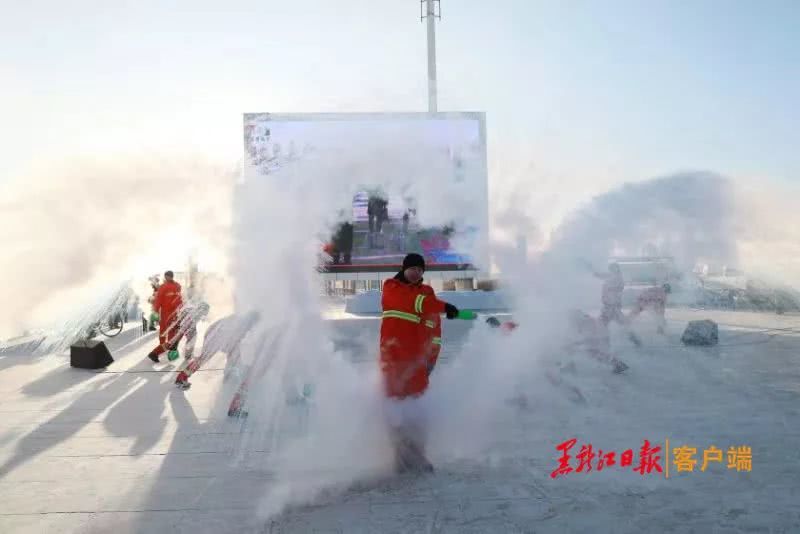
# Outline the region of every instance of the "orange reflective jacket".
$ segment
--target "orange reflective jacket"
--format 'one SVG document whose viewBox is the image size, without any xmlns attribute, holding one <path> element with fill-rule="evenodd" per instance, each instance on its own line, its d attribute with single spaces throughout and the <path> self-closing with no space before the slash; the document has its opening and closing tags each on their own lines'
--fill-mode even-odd
<svg viewBox="0 0 800 534">
<path fill-rule="evenodd" d="M 167 281 L 160 286 L 156 294 L 153 304 L 153 309 L 160 315 L 159 322 L 161 331 L 163 332 L 177 321 L 177 312 L 182 305 L 181 288 L 180 284 L 174 281 Z"/>
<path fill-rule="evenodd" d="M 428 367 L 435 364 L 441 347 L 441 327 L 440 314 L 444 312 L 445 303 L 437 299 L 432 287 L 424 284 L 411 284 L 395 279 L 385 281 L 382 298 L 382 317 L 380 337 L 380 362 L 387 396 L 398 398 L 422 394 L 428 386 Z"/>
</svg>

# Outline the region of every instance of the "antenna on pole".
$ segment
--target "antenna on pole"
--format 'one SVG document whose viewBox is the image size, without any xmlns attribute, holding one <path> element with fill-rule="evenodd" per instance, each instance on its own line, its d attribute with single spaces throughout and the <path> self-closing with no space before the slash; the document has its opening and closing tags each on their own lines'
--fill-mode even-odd
<svg viewBox="0 0 800 534">
<path fill-rule="evenodd" d="M 427 19 L 427 50 L 428 72 L 428 112 L 437 112 L 437 101 L 436 56 L 435 31 L 435 19 L 441 19 L 441 11 L 440 0 L 420 0 L 420 15 L 421 21 Z"/>
</svg>

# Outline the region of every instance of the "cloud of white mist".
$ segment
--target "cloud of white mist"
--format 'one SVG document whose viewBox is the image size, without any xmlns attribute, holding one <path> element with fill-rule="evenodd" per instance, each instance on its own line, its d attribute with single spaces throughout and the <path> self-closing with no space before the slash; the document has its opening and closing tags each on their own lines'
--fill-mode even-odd
<svg viewBox="0 0 800 534">
<path fill-rule="evenodd" d="M 513 297 L 514 317 L 523 326 L 508 337 L 477 323 L 453 364 L 439 368 L 422 403 L 429 419 L 429 452 L 434 463 L 457 458 L 481 459 L 487 447 L 513 429 L 514 408 L 506 402 L 517 393 L 542 385 L 543 370 L 564 352 L 562 346 L 568 334 L 567 313 L 572 308 L 598 307 L 599 284 L 578 260 L 596 260 L 598 269 L 611 254 L 637 254 L 644 245 L 662 244 L 660 253 L 680 255 L 689 263 L 692 252 L 730 254 L 728 184 L 714 175 L 684 175 L 630 185 L 598 197 L 574 214 L 551 239 L 549 249 L 530 259 L 521 256 L 512 244 L 495 248 L 495 260 L 502 270 L 504 286 Z M 391 460 L 380 408 L 381 398 L 374 367 L 356 368 L 330 345 L 330 334 L 319 320 L 319 304 L 314 294 L 316 280 L 310 273 L 314 259 L 313 232 L 322 230 L 337 191 L 309 190 L 322 169 L 336 179 L 336 168 L 349 170 L 333 182 L 343 189 L 338 198 L 345 204 L 359 182 L 352 164 L 326 162 L 318 169 L 313 164 L 295 166 L 290 180 L 282 173 L 250 184 L 245 198 L 261 205 L 260 211 L 251 207 L 241 211 L 253 219 L 242 218 L 240 253 L 247 282 L 238 295 L 252 306 L 263 308 L 284 333 L 282 348 L 271 355 L 273 373 L 256 388 L 253 406 L 268 407 L 255 426 L 261 430 L 246 439 L 268 441 L 275 452 L 270 467 L 278 476 L 264 500 L 264 513 L 270 515 L 290 504 L 312 501 L 325 487 L 340 486 L 387 469 Z M 315 383 L 317 402 L 298 437 L 275 429 L 291 429 L 298 412 L 286 406 L 286 398 L 297 394 L 303 382 Z M 536 226 L 522 206 L 513 204 L 499 218 L 510 225 L 510 235 L 524 235 Z M 686 231 L 699 223 L 704 232 Z M 445 329 L 462 327 L 447 321 Z M 277 236 L 270 228 L 286 229 Z M 377 338 L 373 345 L 377 358 Z"/>
<path fill-rule="evenodd" d="M 452 164 L 447 156 L 420 137 L 388 138 L 366 135 L 348 141 L 355 151 L 317 151 L 311 156 L 292 161 L 266 175 L 250 175 L 235 193 L 234 254 L 232 263 L 237 310 L 258 309 L 262 316 L 262 327 L 280 332 L 280 340 L 257 355 L 269 359 L 269 372 L 250 386 L 249 406 L 258 408 L 249 418 L 245 448 L 269 448 L 273 453 L 268 467 L 277 474 L 265 497 L 262 512 L 267 515 L 279 512 L 285 505 L 312 500 L 322 490 L 384 471 L 390 466 L 390 454 L 382 413 L 382 401 L 377 372 L 377 337 L 368 341 L 375 353 L 365 355 L 370 364 L 354 366 L 347 350 L 335 351 L 329 326 L 321 318 L 320 281 L 315 271 L 320 241 L 329 235 L 340 209 L 349 209 L 354 194 L 366 185 L 380 185 L 388 195 L 406 195 L 416 198 L 421 225 L 439 225 L 471 218 L 487 200 L 480 190 L 474 195 L 452 183 Z M 313 406 L 302 433 L 291 434 L 303 412 L 291 401 L 299 396 L 305 384 L 314 384 Z"/>
<path fill-rule="evenodd" d="M 516 252 L 514 242 L 509 239 L 494 241 L 494 261 L 500 268 L 504 284 L 516 298 L 515 306 L 520 314 L 527 307 L 521 295 L 529 295 L 538 304 L 529 306 L 535 324 L 548 324 L 555 319 L 559 324 L 568 310 L 576 308 L 592 311 L 599 306 L 600 280 L 592 276 L 587 264 L 597 271 L 604 271 L 610 258 L 616 256 L 672 256 L 678 271 L 691 271 L 697 261 L 706 260 L 734 266 L 737 260 L 737 205 L 732 181 L 710 173 L 681 173 L 675 175 L 622 185 L 607 192 L 599 194 L 574 208 L 549 235 L 534 234 L 529 242 L 532 250 L 527 261 Z M 509 236 L 535 229 L 538 216 L 545 220 L 552 215 L 541 210 L 533 214 L 524 203 L 526 189 L 522 189 L 501 206 L 493 206 L 493 221 Z M 514 197 L 522 199 L 520 203 L 513 202 Z"/>
<path fill-rule="evenodd" d="M 1 292 L 5 304 L 0 311 L 0 339 L 22 334 L 25 330 L 46 328 L 66 322 L 125 280 L 131 280 L 146 304 L 146 276 L 169 269 L 184 271 L 190 249 L 201 249 L 206 253 L 213 268 L 223 270 L 231 211 L 230 193 L 235 175 L 225 168 L 195 156 L 167 156 L 152 153 L 134 154 L 116 152 L 96 157 L 77 157 L 62 161 L 49 160 L 0 185 L 0 269 L 4 283 Z"/>
<path fill-rule="evenodd" d="M 698 260 L 742 267 L 754 274 L 772 273 L 771 280 L 790 281 L 798 272 L 792 253 L 797 251 L 798 226 L 789 204 L 776 190 L 766 195 L 763 186 L 758 191 L 712 173 L 682 173 L 625 185 L 599 195 L 573 211 L 553 233 L 543 250 L 526 258 L 518 253 L 510 239 L 494 242 L 494 259 L 501 271 L 502 284 L 511 297 L 514 318 L 521 326 L 510 336 L 476 325 L 454 363 L 446 372 L 435 374 L 428 396 L 432 433 L 430 451 L 440 459 L 470 458 L 485 459 L 485 450 L 513 434 L 517 425 L 508 400 L 523 391 L 537 409 L 550 410 L 556 420 L 560 411 L 573 409 L 561 393 L 543 380 L 545 371 L 556 362 L 574 358 L 585 371 L 587 366 L 601 373 L 610 370 L 564 348 L 571 335 L 567 319 L 570 310 L 578 308 L 596 315 L 600 305 L 600 283 L 581 262 L 586 260 L 602 271 L 611 256 L 665 255 L 673 257 L 678 269 L 690 270 Z M 505 212 L 493 207 L 493 221 L 507 225 L 511 236 L 533 227 L 529 208 L 511 203 Z M 591 371 L 574 379 L 579 384 L 592 380 Z"/>
<path fill-rule="evenodd" d="M 682 173 L 665 177 L 629 184 L 595 197 L 589 204 L 569 217 L 554 234 L 551 244 L 551 255 L 563 251 L 597 262 L 605 262 L 609 255 L 636 256 L 671 256 L 680 267 L 691 268 L 698 259 L 707 258 L 730 263 L 736 263 L 735 201 L 732 181 L 710 173 Z"/>
<path fill-rule="evenodd" d="M 600 305 L 600 283 L 580 261 L 586 260 L 602 271 L 611 256 L 661 255 L 674 257 L 678 269 L 691 269 L 697 260 L 732 265 L 751 263 L 752 259 L 743 255 L 743 243 L 753 244 L 761 236 L 758 247 L 774 249 L 789 245 L 795 230 L 784 224 L 786 218 L 773 217 L 770 225 L 761 225 L 761 216 L 767 207 L 774 209 L 780 204 L 773 199 L 759 197 L 760 210 L 754 210 L 753 196 L 744 194 L 733 181 L 710 173 L 683 173 L 622 186 L 599 195 L 570 214 L 547 241 L 546 249 L 525 259 L 509 240 L 496 242 L 493 251 L 507 295 L 511 295 L 514 319 L 522 326 L 509 336 L 476 325 L 454 363 L 446 371 L 435 374 L 427 400 L 431 425 L 431 453 L 436 460 L 467 458 L 483 461 L 490 446 L 510 437 L 516 430 L 514 409 L 507 401 L 522 391 L 536 409 L 551 410 L 555 419 L 560 410 L 572 410 L 561 392 L 543 380 L 545 371 L 556 362 L 574 358 L 584 370 L 591 370 L 574 379 L 578 385 L 592 380 L 592 372 L 611 372 L 608 368 L 564 348 L 572 334 L 566 319 L 570 310 L 578 308 L 596 315 Z M 493 210 L 494 220 L 508 224 L 512 236 L 534 226 L 524 206 L 512 204 L 507 212 Z"/>
<path fill-rule="evenodd" d="M 737 185 L 736 192 L 739 220 L 737 227 L 737 235 L 739 254 L 739 267 L 746 273 L 773 283 L 800 288 L 800 214 L 797 209 L 796 200 L 800 194 L 800 188 L 793 184 L 776 184 L 764 179 L 742 180 Z"/>
<path fill-rule="evenodd" d="M 673 257 L 678 268 L 689 271 L 698 260 L 738 266 L 754 265 L 753 250 L 792 251 L 794 231 L 777 215 L 760 220 L 760 215 L 781 204 L 778 199 L 744 193 L 738 183 L 712 173 L 691 172 L 622 185 L 583 201 L 564 217 L 564 202 L 553 204 L 554 214 L 541 199 L 534 180 L 518 183 L 492 198 L 493 257 L 521 328 L 506 336 L 477 323 L 452 364 L 438 367 L 423 402 L 429 421 L 429 455 L 435 464 L 459 458 L 483 460 L 489 447 L 515 431 L 515 409 L 507 400 L 521 392 L 531 397 L 535 409 L 570 410 L 569 402 L 544 379 L 544 371 L 561 358 L 573 356 L 591 370 L 576 381 L 592 380 L 591 373 L 609 370 L 563 350 L 570 333 L 566 317 L 576 307 L 596 314 L 600 301 L 600 281 L 591 275 L 585 262 L 602 271 L 611 256 L 665 255 Z M 245 439 L 250 446 L 267 445 L 272 452 L 269 467 L 277 476 L 264 498 L 262 512 L 269 516 L 292 504 L 312 502 L 326 488 L 339 487 L 389 469 L 391 454 L 385 433 L 377 371 L 375 365 L 353 365 L 351 352 L 333 349 L 331 325 L 320 320 L 319 281 L 313 273 L 320 237 L 328 234 L 339 209 L 348 209 L 354 192 L 367 183 L 379 183 L 388 194 L 412 194 L 435 209 L 418 211 L 426 224 L 440 224 L 470 212 L 483 198 L 449 190 L 447 183 L 437 179 L 437 155 L 409 140 L 359 139 L 357 152 L 319 155 L 317 159 L 292 163 L 274 174 L 249 181 L 240 193 L 235 236 L 237 250 L 234 270 L 239 308 L 260 308 L 268 324 L 283 332 L 278 349 L 259 355 L 270 360 L 270 372 L 253 387 L 251 405 L 260 407 Z M 377 359 L 377 329 L 373 339 L 360 339 L 368 353 L 355 355 L 357 360 Z M 314 384 L 312 404 L 286 402 L 300 398 L 305 384 Z M 516 249 L 518 237 L 525 237 L 531 252 L 525 257 Z M 456 323 L 445 322 L 444 329 L 460 328 Z"/>
<path fill-rule="evenodd" d="M 260 309 L 266 326 L 282 333 L 277 344 L 258 355 L 270 361 L 269 373 L 252 384 L 250 406 L 259 407 L 248 422 L 247 448 L 267 446 L 272 452 L 269 468 L 277 477 L 266 493 L 262 510 L 265 515 L 277 514 L 287 505 L 313 501 L 326 487 L 340 487 L 388 469 L 391 457 L 382 416 L 376 366 L 354 366 L 347 352 L 334 350 L 330 325 L 321 320 L 320 282 L 314 273 L 320 236 L 328 234 L 339 210 L 349 207 L 353 194 L 377 175 L 388 194 L 412 191 L 417 198 L 454 198 L 443 182 L 419 167 L 438 157 L 407 140 L 399 152 L 396 145 L 362 138 L 358 153 L 318 154 L 316 158 L 292 162 L 270 175 L 250 177 L 237 193 L 234 230 L 235 250 L 233 266 L 238 309 Z M 596 197 L 570 214 L 551 236 L 544 236 L 537 221 L 524 206 L 525 199 L 536 194 L 521 189 L 501 206 L 493 205 L 493 221 L 500 222 L 508 236 L 524 236 L 545 248 L 525 258 L 518 253 L 514 239 L 499 240 L 493 254 L 513 304 L 514 318 L 523 326 L 508 337 L 477 324 L 452 365 L 438 369 L 424 401 L 430 422 L 430 453 L 434 462 L 460 457 L 479 458 L 490 442 L 513 430 L 514 409 L 506 401 L 517 392 L 535 390 L 542 385 L 543 370 L 564 354 L 563 344 L 569 334 L 566 318 L 570 309 L 579 308 L 596 313 L 600 298 L 600 284 L 581 262 L 588 261 L 601 271 L 611 255 L 670 255 L 681 268 L 690 268 L 698 258 L 733 263 L 737 262 L 737 206 L 731 181 L 710 173 L 685 173 L 621 186 Z M 427 225 L 461 216 L 484 198 L 471 198 L 445 205 Z M 313 384 L 312 406 L 297 402 L 306 384 Z M 375 353 L 359 355 L 365 360 L 377 359 L 377 336 L 367 344 Z M 445 329 L 458 327 L 446 322 Z"/>
<path fill-rule="evenodd" d="M 596 315 L 600 305 L 600 282 L 584 264 L 591 263 L 597 271 L 604 271 L 610 256 L 666 255 L 674 257 L 677 264 L 691 268 L 696 260 L 704 258 L 731 261 L 736 257 L 735 206 L 731 182 L 713 174 L 687 173 L 624 185 L 595 197 L 573 211 L 543 242 L 537 233 L 531 237 L 541 249 L 526 256 L 519 253 L 512 239 L 500 239 L 493 243 L 493 257 L 501 272 L 502 285 L 510 299 L 514 318 L 521 326 L 509 336 L 477 324 L 452 366 L 435 377 L 429 395 L 433 453 L 443 458 L 479 458 L 490 445 L 514 432 L 514 407 L 507 402 L 521 391 L 540 402 L 538 409 L 548 409 L 560 401 L 546 396 L 560 393 L 543 380 L 545 372 L 557 362 L 573 356 L 565 347 L 572 334 L 567 319 L 570 310 L 581 309 Z M 526 197 L 524 188 L 512 198 L 519 198 L 521 203 L 507 202 L 504 207 L 493 205 L 493 221 L 505 226 L 504 231 L 512 237 L 537 229 L 536 221 L 524 203 Z M 583 365 L 596 366 L 583 357 L 576 355 Z"/>
</svg>

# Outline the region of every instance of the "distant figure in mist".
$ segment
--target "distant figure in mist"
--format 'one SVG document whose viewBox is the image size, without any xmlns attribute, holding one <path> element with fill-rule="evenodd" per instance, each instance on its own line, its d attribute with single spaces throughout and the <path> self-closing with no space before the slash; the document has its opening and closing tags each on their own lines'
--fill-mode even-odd
<svg viewBox="0 0 800 534">
<path fill-rule="evenodd" d="M 383 223 L 388 220 L 388 201 L 380 196 L 370 195 L 368 198 L 367 208 L 369 232 L 368 237 L 368 244 L 369 248 L 382 248 L 382 242 L 379 244 L 376 236 L 382 233 Z"/>
<path fill-rule="evenodd" d="M 177 338 L 179 327 L 178 312 L 183 304 L 180 285 L 174 279 L 174 273 L 168 270 L 164 274 L 165 282 L 157 289 L 153 304 L 153 309 L 159 316 L 159 344 L 147 356 L 156 364 L 159 360 L 159 355 L 169 350 Z"/>
<path fill-rule="evenodd" d="M 337 265 L 341 264 L 343 255 L 344 264 L 349 265 L 352 263 L 352 255 L 354 232 L 354 227 L 348 220 L 339 224 L 336 232 L 333 237 L 332 244 L 332 249 L 333 263 Z"/>
<path fill-rule="evenodd" d="M 619 264 L 615 262 L 609 265 L 607 273 L 594 272 L 595 276 L 603 280 L 601 296 L 602 309 L 600 315 L 600 320 L 606 328 L 613 321 L 623 326 L 627 327 L 628 321 L 622 310 L 622 302 L 625 283 Z M 628 332 L 629 339 L 637 346 L 641 346 L 641 340 L 632 332 Z"/>
<path fill-rule="evenodd" d="M 595 276 L 603 280 L 601 296 L 602 309 L 600 316 L 601 321 L 606 325 L 614 321 L 624 325 L 626 321 L 622 309 L 622 299 L 625 286 L 625 283 L 618 263 L 611 263 L 608 267 L 608 273 L 593 272 Z"/>
<path fill-rule="evenodd" d="M 434 468 L 425 455 L 426 425 L 424 404 L 421 399 L 429 386 L 429 377 L 435 367 L 441 348 L 441 323 L 440 316 L 443 312 L 448 319 L 455 319 L 460 311 L 456 307 L 437 298 L 432 287 L 423 283 L 425 264 L 424 258 L 418 254 L 408 254 L 404 259 L 400 272 L 385 282 L 382 297 L 382 318 L 380 330 L 380 366 L 386 399 L 384 407 L 395 455 L 395 472 L 431 472 Z"/>
<path fill-rule="evenodd" d="M 388 218 L 388 201 L 378 196 L 369 196 L 367 209 L 369 232 L 372 233 L 381 233 L 383 224 Z"/>
<path fill-rule="evenodd" d="M 658 333 L 664 335 L 666 326 L 665 309 L 668 294 L 671 294 L 671 286 L 667 283 L 660 286 L 649 288 L 640 293 L 633 309 L 626 319 L 630 322 L 637 317 L 644 311 L 651 311 L 655 314 L 657 321 L 657 329 Z"/>
</svg>

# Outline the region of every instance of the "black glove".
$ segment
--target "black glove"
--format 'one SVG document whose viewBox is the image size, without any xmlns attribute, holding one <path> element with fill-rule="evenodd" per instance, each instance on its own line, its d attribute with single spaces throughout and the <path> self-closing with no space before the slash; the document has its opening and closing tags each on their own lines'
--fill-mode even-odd
<svg viewBox="0 0 800 534">
<path fill-rule="evenodd" d="M 500 322 L 496 317 L 490 316 L 486 321 L 486 322 L 490 327 L 495 328 L 500 327 L 501 323 Z"/>
<path fill-rule="evenodd" d="M 459 312 L 458 307 L 457 309 L 454 305 L 447 303 L 445 305 L 445 311 L 447 319 L 454 319 L 458 316 Z"/>
</svg>

